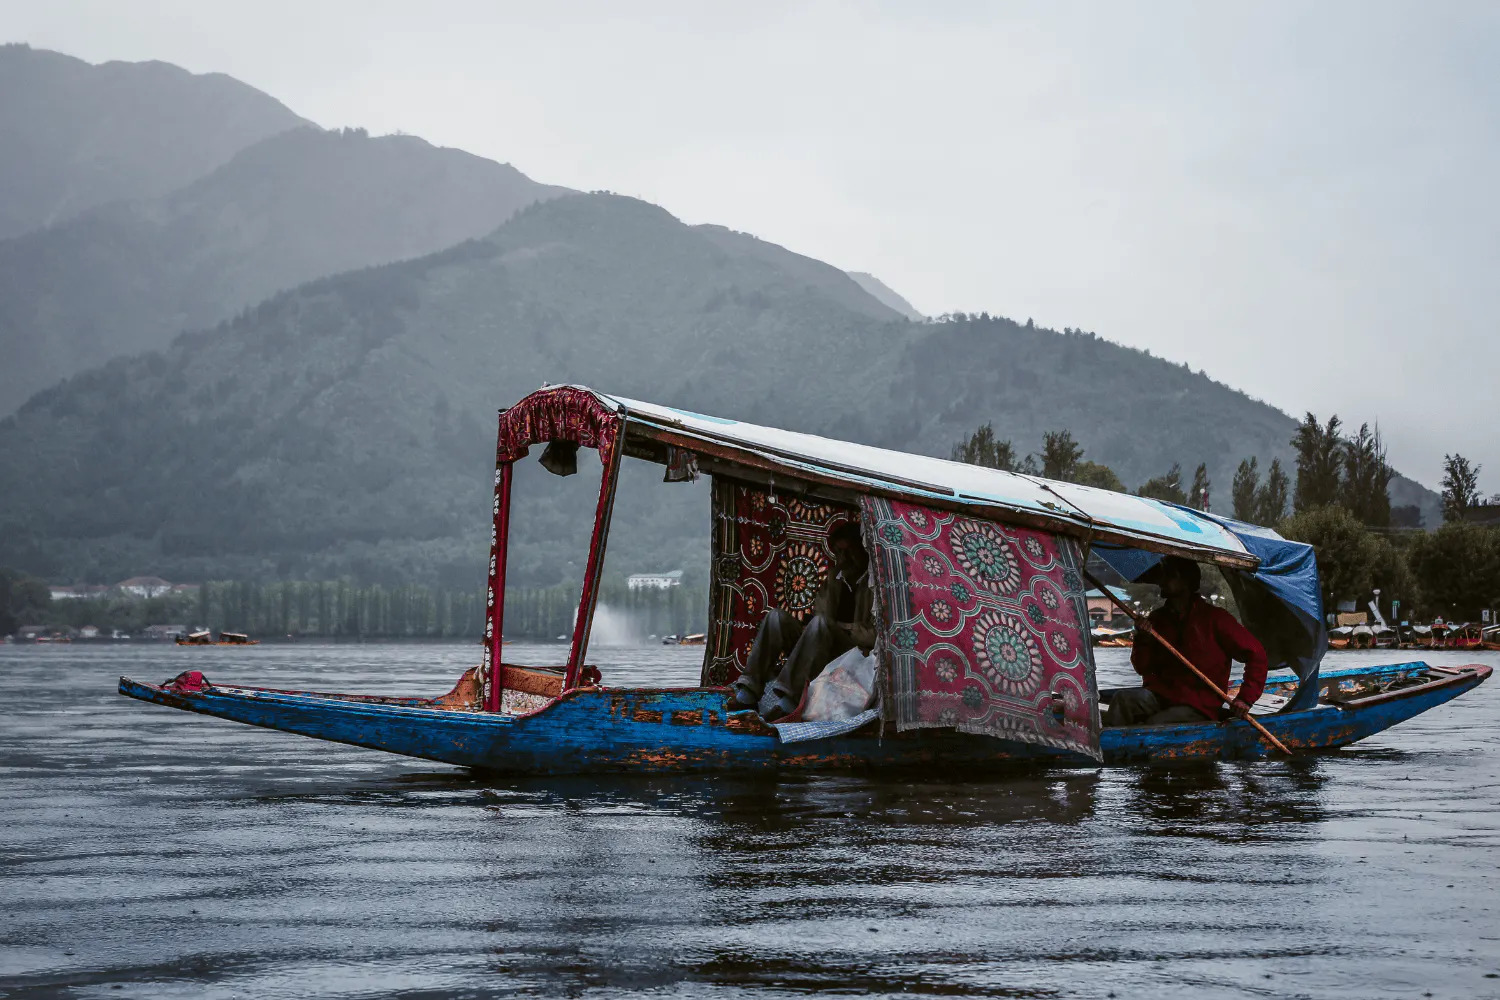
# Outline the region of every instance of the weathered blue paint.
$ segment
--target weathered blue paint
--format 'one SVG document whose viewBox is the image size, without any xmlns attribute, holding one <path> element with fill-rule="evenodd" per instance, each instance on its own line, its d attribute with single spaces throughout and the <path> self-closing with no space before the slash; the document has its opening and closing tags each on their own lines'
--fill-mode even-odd
<svg viewBox="0 0 1500 1000">
<path fill-rule="evenodd" d="M 1098 766 L 1091 759 L 1046 748 L 939 730 L 881 734 L 875 729 L 812 744 L 784 744 L 752 713 L 725 714 L 723 689 L 577 689 L 537 712 L 523 717 L 425 707 L 419 699 L 351 700 L 346 696 L 210 686 L 191 692 L 120 678 L 121 695 L 267 728 L 488 771 L 536 774 L 561 774 L 610 771 L 731 771 L 924 767 L 1000 768 L 1032 762 L 1056 766 Z M 1453 698 L 1484 681 L 1492 670 L 1477 664 L 1435 682 L 1349 707 L 1325 704 L 1309 710 L 1259 719 L 1294 752 L 1337 748 L 1365 738 Z M 1169 760 L 1261 757 L 1268 751 L 1247 722 L 1104 729 L 1101 741 L 1105 766 Z M 1330 691 L 1371 677 L 1388 680 L 1428 668 L 1421 664 L 1398 664 L 1324 674 Z"/>
</svg>

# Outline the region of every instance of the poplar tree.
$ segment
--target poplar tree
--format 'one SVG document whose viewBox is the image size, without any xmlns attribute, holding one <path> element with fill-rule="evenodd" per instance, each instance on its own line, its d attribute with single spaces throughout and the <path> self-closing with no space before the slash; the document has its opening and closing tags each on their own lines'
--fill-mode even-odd
<svg viewBox="0 0 1500 1000">
<path fill-rule="evenodd" d="M 1339 432 L 1341 423 L 1336 415 L 1330 417 L 1326 425 L 1320 425 L 1315 415 L 1309 411 L 1290 441 L 1297 452 L 1297 477 L 1293 502 L 1294 510 L 1298 513 L 1339 502 L 1344 444 Z"/>
<path fill-rule="evenodd" d="M 1233 515 L 1236 519 L 1257 524 L 1260 513 L 1258 500 L 1259 480 L 1258 459 L 1253 456 L 1242 460 L 1236 471 L 1231 490 Z"/>
<path fill-rule="evenodd" d="M 1388 488 L 1393 472 L 1386 459 L 1386 452 L 1378 428 L 1372 433 L 1368 424 L 1362 424 L 1355 436 L 1346 440 L 1343 447 L 1343 474 L 1340 490 L 1340 500 L 1355 516 L 1368 525 L 1376 527 L 1389 527 L 1391 513 Z"/>
<path fill-rule="evenodd" d="M 1445 522 L 1462 521 L 1467 509 L 1480 503 L 1481 499 L 1477 483 L 1481 466 L 1471 464 L 1463 455 L 1456 454 L 1445 454 L 1442 487 L 1442 507 Z"/>
<path fill-rule="evenodd" d="M 1273 460 L 1267 474 L 1266 482 L 1257 491 L 1255 523 L 1267 526 L 1275 526 L 1285 517 L 1290 486 L 1289 480 L 1278 458 Z"/>
</svg>

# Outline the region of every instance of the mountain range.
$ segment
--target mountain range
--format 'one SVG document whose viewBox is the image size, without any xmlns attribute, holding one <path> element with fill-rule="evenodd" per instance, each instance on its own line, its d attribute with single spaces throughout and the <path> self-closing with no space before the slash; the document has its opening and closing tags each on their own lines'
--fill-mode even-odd
<svg viewBox="0 0 1500 1000">
<path fill-rule="evenodd" d="M 74 57 L 21 44 L 0 45 L 0 156 L 4 183 L 0 185 L 0 239 L 55 223 L 110 201 L 159 197 L 205 175 L 245 147 L 274 134 L 307 123 L 278 100 L 224 74 L 197 75 L 164 62 L 90 64 Z"/>
<path fill-rule="evenodd" d="M 513 167 L 406 136 L 370 137 L 360 130 L 329 131 L 303 125 L 255 142 L 203 177 L 162 197 L 110 203 L 46 228 L 0 242 L 0 349 L 10 361 L 0 372 L 0 413 L 10 412 L 35 391 L 111 357 L 165 347 L 177 333 L 209 326 L 273 293 L 328 274 L 429 253 L 491 231 L 522 206 L 565 190 L 531 181 Z"/>
<path fill-rule="evenodd" d="M 1132 486 L 1177 464 L 1207 463 L 1221 499 L 1242 456 L 1290 459 L 1291 417 L 1186 368 L 1078 331 L 1051 331 L 990 316 L 914 322 L 911 306 L 880 283 L 720 226 L 686 226 L 661 208 L 625 197 L 572 193 L 530 181 L 514 169 L 413 139 L 316 130 L 301 123 L 253 141 L 178 190 L 97 208 L 0 244 L 0 347 L 35 342 L 33 355 L 70 377 L 31 396 L 0 428 L 0 562 L 60 580 L 109 580 L 148 571 L 171 578 L 311 576 L 474 584 L 485 559 L 495 411 L 544 382 L 583 381 L 609 392 L 906 450 L 940 454 L 986 421 L 1024 453 L 1040 448 L 1043 431 L 1065 428 Z M 708 508 L 703 485 L 665 487 L 628 463 L 611 544 L 611 566 L 623 572 L 705 565 Z M 576 481 L 537 475 L 530 462 L 518 492 L 512 580 L 541 585 L 571 578 L 592 507 L 588 468 Z"/>
</svg>

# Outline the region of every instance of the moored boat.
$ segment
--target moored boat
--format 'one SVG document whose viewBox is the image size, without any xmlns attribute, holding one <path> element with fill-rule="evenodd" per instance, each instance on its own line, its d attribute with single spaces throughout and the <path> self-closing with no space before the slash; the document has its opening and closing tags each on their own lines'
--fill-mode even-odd
<svg viewBox="0 0 1500 1000">
<path fill-rule="evenodd" d="M 259 640 L 255 640 L 243 633 L 221 631 L 217 640 L 213 639 L 211 631 L 204 629 L 177 636 L 175 644 L 187 646 L 251 646 L 259 644 Z"/>
<path fill-rule="evenodd" d="M 1256 526 L 1156 500 L 788 432 L 601 394 L 575 385 L 540 389 L 500 415 L 486 621 L 480 663 L 442 698 L 348 695 L 215 685 L 193 670 L 157 686 L 121 678 L 122 695 L 264 727 L 490 771 L 521 773 L 927 767 L 936 764 L 983 768 L 1028 763 L 1078 767 L 1188 758 L 1255 757 L 1268 752 L 1262 737 L 1243 720 L 1128 727 L 1104 726 L 1115 691 L 1097 687 L 1085 597 L 1084 560 L 1095 554 L 1126 581 L 1141 580 L 1168 554 L 1215 565 L 1229 585 L 1247 627 L 1264 642 L 1274 672 L 1255 718 L 1294 753 L 1343 747 L 1449 700 L 1489 678 L 1489 666 L 1439 667 L 1413 662 L 1322 673 L 1327 637 L 1313 550 Z M 621 461 L 626 457 L 667 466 L 666 482 L 712 476 L 710 612 L 700 684 L 687 688 L 612 687 L 586 659 Z M 860 525 L 875 599 L 877 700 L 867 711 L 833 722 L 775 721 L 726 706 L 726 686 L 741 671 L 759 620 L 773 606 L 805 619 L 831 566 L 828 533 L 851 521 Z M 513 465 L 538 445 L 548 470 L 568 474 L 579 448 L 595 449 L 604 468 L 575 627 L 564 663 L 508 664 L 502 654 Z"/>
</svg>

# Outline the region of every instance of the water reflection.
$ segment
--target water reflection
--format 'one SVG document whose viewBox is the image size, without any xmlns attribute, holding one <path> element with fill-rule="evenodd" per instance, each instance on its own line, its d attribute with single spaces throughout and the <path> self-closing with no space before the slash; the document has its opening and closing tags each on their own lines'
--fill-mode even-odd
<svg viewBox="0 0 1500 1000">
<path fill-rule="evenodd" d="M 1128 793 L 1120 801 L 1127 812 L 1141 821 L 1143 829 L 1151 833 L 1201 837 L 1233 844 L 1256 838 L 1284 839 L 1287 824 L 1315 824 L 1326 818 L 1320 794 L 1326 780 L 1323 765 L 1316 757 L 1265 764 L 1254 762 L 1197 762 L 1125 770 Z"/>
</svg>

